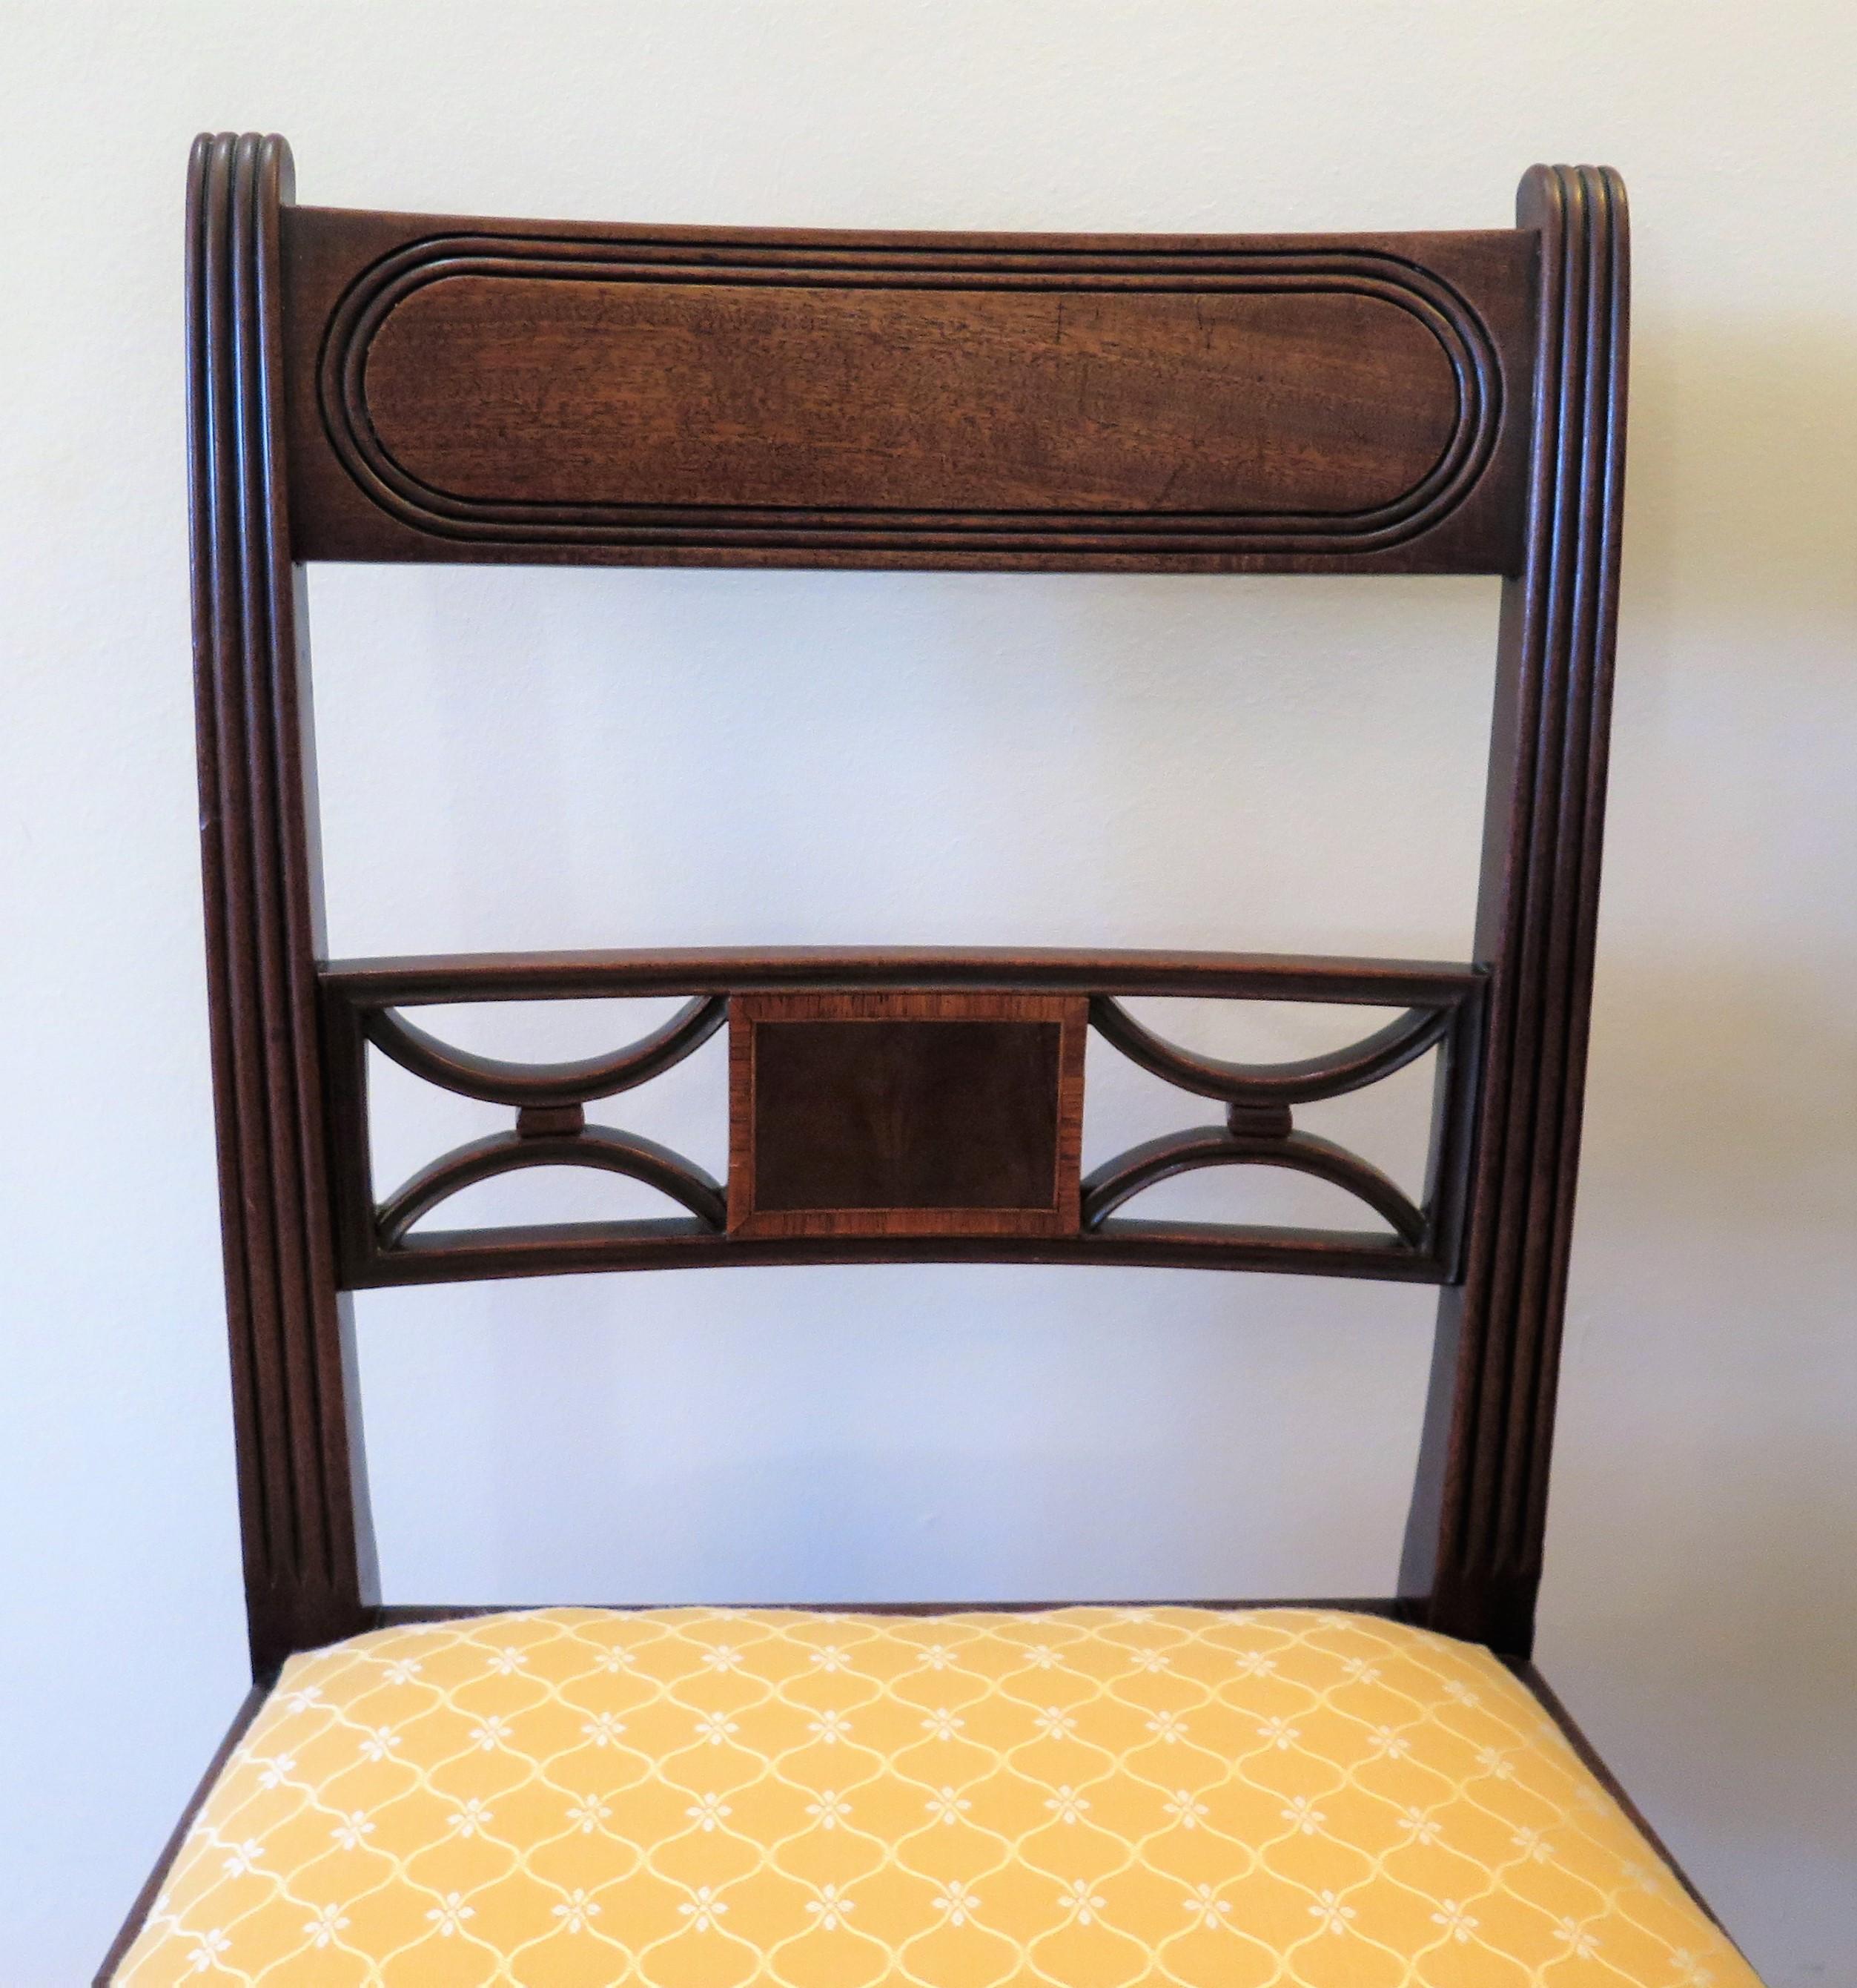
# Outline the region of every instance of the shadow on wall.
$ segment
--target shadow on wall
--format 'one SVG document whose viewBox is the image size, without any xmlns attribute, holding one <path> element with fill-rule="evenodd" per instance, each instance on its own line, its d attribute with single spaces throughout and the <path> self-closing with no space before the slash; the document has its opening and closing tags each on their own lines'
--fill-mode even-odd
<svg viewBox="0 0 1857 1988">
<path fill-rule="evenodd" d="M 1635 350 L 1618 707 L 1584 1159 L 1548 1558 L 1543 1664 L 1774 1983 L 1843 1981 L 1828 1921 L 1857 1875 L 1857 1739 L 1849 1654 L 1857 1640 L 1857 1486 L 1848 1461 L 1856 1405 L 1857 1013 L 1850 1001 L 1857 822 L 1848 774 L 1852 747 L 1852 636 L 1857 611 L 1857 360 L 1847 326 L 1825 319 L 1663 321 L 1659 271 L 1645 267 Z"/>
</svg>

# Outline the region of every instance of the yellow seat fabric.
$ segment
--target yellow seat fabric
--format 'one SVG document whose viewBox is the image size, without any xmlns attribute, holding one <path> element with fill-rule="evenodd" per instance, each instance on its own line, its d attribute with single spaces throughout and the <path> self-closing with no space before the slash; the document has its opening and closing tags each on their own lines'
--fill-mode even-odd
<svg viewBox="0 0 1857 1988">
<path fill-rule="evenodd" d="M 197 1816 L 149 1922 L 113 1978 L 121 1988 L 231 1981 L 277 1988 L 468 1988 L 496 1981 L 531 1988 L 731 1988 L 752 1982 L 800 1988 L 1180 1986 L 1183 1988 L 1757 1988 L 1754 1976 L 1687 1896 L 1524 1688 L 1486 1651 L 1375 1618 L 1313 1610 L 1073 1609 L 896 1617 L 795 1611 L 542 1609 L 380 1631 L 292 1660 Z"/>
</svg>

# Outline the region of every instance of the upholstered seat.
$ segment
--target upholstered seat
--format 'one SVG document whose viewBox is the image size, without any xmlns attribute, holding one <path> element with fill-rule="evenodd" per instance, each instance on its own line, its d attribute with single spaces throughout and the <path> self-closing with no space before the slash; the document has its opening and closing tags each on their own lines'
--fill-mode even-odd
<svg viewBox="0 0 1857 1988">
<path fill-rule="evenodd" d="M 293 1658 L 206 1799 L 147 1926 L 115 1978 L 127 1988 L 204 1981 L 454 1988 L 495 1981 L 565 1988 L 625 1982 L 674 1987 L 1026 1983 L 1464 1988 L 1743 1988 L 1754 1980 L 1524 1689 L 1487 1651 L 1378 1618 L 1303 1609 L 1074 1608 L 1025 1614 L 890 1616 L 757 1610 L 535 1611 L 387 1629 Z"/>
</svg>

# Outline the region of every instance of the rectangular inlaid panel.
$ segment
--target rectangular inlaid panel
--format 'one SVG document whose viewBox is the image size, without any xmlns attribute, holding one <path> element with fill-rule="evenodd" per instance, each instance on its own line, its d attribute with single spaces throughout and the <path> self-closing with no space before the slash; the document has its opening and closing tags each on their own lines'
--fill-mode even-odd
<svg viewBox="0 0 1857 1988">
<path fill-rule="evenodd" d="M 738 997 L 731 1005 L 730 1233 L 746 1236 L 1075 1234 L 1077 1229 L 1086 1001 L 1075 997 L 983 993 L 839 992 Z"/>
</svg>

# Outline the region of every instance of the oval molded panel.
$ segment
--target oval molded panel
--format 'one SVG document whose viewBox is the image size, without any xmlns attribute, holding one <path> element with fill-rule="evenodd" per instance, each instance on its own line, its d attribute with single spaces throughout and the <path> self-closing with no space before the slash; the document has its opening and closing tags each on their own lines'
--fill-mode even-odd
<svg viewBox="0 0 1857 1988">
<path fill-rule="evenodd" d="M 421 243 L 366 272 L 337 310 L 324 357 L 323 418 L 343 462 L 376 501 L 429 532 L 608 543 L 728 530 L 747 541 L 901 535 L 918 541 L 1001 536 L 1060 545 L 1084 537 L 1317 549 L 1376 549 L 1427 529 L 1460 502 L 1487 460 L 1496 430 L 1497 367 L 1487 335 L 1464 302 L 1437 279 L 1370 251 L 1072 256 L 1058 266 L 1015 267 L 1010 255 L 872 257 L 864 269 L 796 250 L 781 262 L 715 254 L 685 267 L 628 257 L 622 245 L 454 240 Z"/>
</svg>

